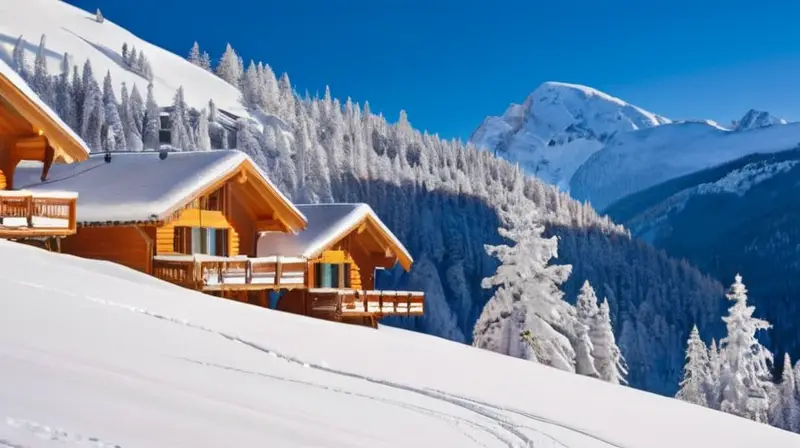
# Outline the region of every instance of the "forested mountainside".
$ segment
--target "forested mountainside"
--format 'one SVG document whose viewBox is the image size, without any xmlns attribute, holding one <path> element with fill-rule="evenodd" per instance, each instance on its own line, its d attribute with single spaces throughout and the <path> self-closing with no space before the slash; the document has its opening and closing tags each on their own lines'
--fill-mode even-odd
<svg viewBox="0 0 800 448">
<path fill-rule="evenodd" d="M 747 280 L 751 300 L 760 314 L 774 326 L 765 332 L 764 344 L 778 356 L 787 351 L 795 360 L 800 354 L 800 340 L 796 327 L 800 311 L 796 299 L 800 294 L 800 266 L 797 261 L 797 248 L 799 243 L 800 203 L 798 188 L 800 184 L 800 149 L 770 154 L 755 154 L 711 169 L 705 170 L 664 183 L 618 201 L 608 209 L 610 215 L 629 226 L 633 233 L 674 256 L 686 258 L 706 272 L 723 281 L 733 272 L 741 272 Z"/>
<path fill-rule="evenodd" d="M 693 323 L 710 332 L 716 331 L 723 287 L 686 263 L 668 258 L 665 254 L 635 240 L 624 229 L 582 204 L 488 153 L 412 129 L 404 112 L 394 125 L 348 99 L 342 103 L 327 91 L 322 99 L 297 96 L 286 73 L 278 79 L 268 65 L 252 63 L 243 71 L 234 50 L 229 47 L 216 69 L 218 75 L 241 90 L 241 99 L 255 119 L 241 119 L 237 122 L 236 147 L 252 156 L 295 202 L 363 201 L 369 203 L 412 252 L 416 261 L 409 275 L 394 269 L 378 279 L 380 288 L 422 288 L 426 293 L 426 317 L 414 320 L 397 319 L 388 323 L 463 342 L 470 342 L 473 325 L 492 292 L 481 288 L 481 280 L 492 274 L 498 263 L 487 255 L 484 245 L 499 243 L 497 211 L 522 198 L 538 208 L 548 225 L 548 233 L 559 236 L 559 263 L 573 264 L 573 274 L 563 288 L 572 302 L 581 284 L 587 279 L 609 300 L 614 327 L 630 369 L 630 385 L 663 394 L 674 394 L 683 362 L 683 343 Z M 24 54 L 15 51 L 14 65 L 39 93 L 87 140 L 93 151 L 154 149 L 159 146 L 153 135 L 158 106 L 153 84 L 142 78 L 142 85 L 126 85 L 117 103 L 112 75 L 106 74 L 102 89 L 92 67 L 103 62 L 87 61 L 80 69 L 64 56 L 61 75 L 51 75 L 44 61 L 47 53 L 41 44 L 31 68 Z M 197 111 L 186 104 L 182 87 L 177 89 L 170 113 L 172 147 L 176 150 L 202 150 L 227 142 L 216 106 L 210 101 L 208 110 Z M 196 56 L 191 61 L 207 70 L 197 70 L 201 76 L 215 77 Z M 147 101 L 140 93 L 147 86 Z"/>
</svg>

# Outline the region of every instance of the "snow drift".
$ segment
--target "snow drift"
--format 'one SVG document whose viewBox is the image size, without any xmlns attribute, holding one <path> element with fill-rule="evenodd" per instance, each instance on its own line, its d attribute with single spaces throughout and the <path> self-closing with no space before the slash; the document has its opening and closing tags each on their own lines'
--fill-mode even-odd
<svg viewBox="0 0 800 448">
<path fill-rule="evenodd" d="M 537 365 L 432 337 L 384 327 L 377 330 L 312 319 L 216 298 L 173 286 L 117 265 L 45 252 L 35 248 L 0 240 L 0 426 L 0 446 L 139 446 L 347 446 L 625 447 L 632 448 L 799 446 L 800 436 L 701 407 Z"/>
</svg>

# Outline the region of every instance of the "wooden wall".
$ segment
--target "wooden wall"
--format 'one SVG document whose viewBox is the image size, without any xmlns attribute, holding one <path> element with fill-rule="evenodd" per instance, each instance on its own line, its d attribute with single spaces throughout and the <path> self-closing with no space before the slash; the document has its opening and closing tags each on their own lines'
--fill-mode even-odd
<svg viewBox="0 0 800 448">
<path fill-rule="evenodd" d="M 357 241 L 358 236 L 354 234 L 350 234 L 327 250 L 322 253 L 319 257 L 309 262 L 306 286 L 313 287 L 315 279 L 314 276 L 314 263 L 329 263 L 333 264 L 350 263 L 350 287 L 353 289 L 362 289 L 369 290 L 374 289 L 374 273 L 376 264 Z"/>
<path fill-rule="evenodd" d="M 175 227 L 205 227 L 223 229 L 229 229 L 228 236 L 229 255 L 234 256 L 239 254 L 239 237 L 236 231 L 225 217 L 223 213 L 224 212 L 194 209 L 185 209 L 179 213 L 178 217 L 168 223 L 158 227 L 155 238 L 156 242 L 156 253 L 159 255 L 174 254 L 174 231 Z"/>
<path fill-rule="evenodd" d="M 7 179 L 4 172 L 3 171 L 1 167 L 0 169 L 0 190 L 5 190 L 7 187 Z"/>
<path fill-rule="evenodd" d="M 231 195 L 231 199 L 229 203 L 228 217 L 231 224 L 235 230 L 238 254 L 256 257 L 256 228 L 255 224 L 256 218 L 251 212 L 244 202 L 237 195 Z"/>
<path fill-rule="evenodd" d="M 151 255 L 148 251 L 147 241 L 139 230 L 132 226 L 123 227 L 82 227 L 78 229 L 77 233 L 64 239 L 62 243 L 62 252 L 86 258 L 110 261 L 124 265 L 142 272 L 149 273 L 151 260 Z"/>
</svg>

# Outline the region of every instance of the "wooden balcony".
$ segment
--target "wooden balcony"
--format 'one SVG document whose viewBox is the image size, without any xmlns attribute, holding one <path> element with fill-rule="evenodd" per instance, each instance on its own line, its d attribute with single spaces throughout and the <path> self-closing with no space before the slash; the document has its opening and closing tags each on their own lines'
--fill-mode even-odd
<svg viewBox="0 0 800 448">
<path fill-rule="evenodd" d="M 197 254 L 193 255 L 165 255 L 153 257 L 153 275 L 162 280 L 188 288 L 203 291 L 248 291 L 304 288 L 307 260 L 300 258 L 278 257 L 252 258 L 242 257 L 224 257 Z"/>
<path fill-rule="evenodd" d="M 313 288 L 308 291 L 311 302 L 311 313 L 321 317 L 345 318 L 350 317 L 374 317 L 378 318 L 391 315 L 414 316 L 420 316 L 424 314 L 424 292 L 398 291 L 360 290 Z"/>
<path fill-rule="evenodd" d="M 77 194 L 68 192 L 60 193 L 34 193 L 27 191 L 14 191 L 0 190 L 0 238 L 18 238 L 60 236 L 67 236 L 76 233 L 76 212 Z"/>
</svg>

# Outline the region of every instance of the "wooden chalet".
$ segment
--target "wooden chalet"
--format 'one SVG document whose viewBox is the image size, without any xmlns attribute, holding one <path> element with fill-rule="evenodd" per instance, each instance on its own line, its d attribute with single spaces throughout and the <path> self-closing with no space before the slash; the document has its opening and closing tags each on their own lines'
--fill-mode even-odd
<svg viewBox="0 0 800 448">
<path fill-rule="evenodd" d="M 46 193 L 29 191 L 21 188 L 15 177 L 16 168 L 23 161 L 38 161 L 36 177 L 41 182 L 46 182 L 52 165 L 86 160 L 89 150 L 85 143 L 48 107 L 12 68 L 0 59 L 0 237 L 20 240 L 56 238 L 74 234 L 76 230 L 76 193 L 68 190 L 51 190 Z"/>
<path fill-rule="evenodd" d="M 390 315 L 417 316 L 422 315 L 424 310 L 424 294 L 420 292 L 375 290 L 375 275 L 377 270 L 390 268 L 399 263 L 407 272 L 414 260 L 403 245 L 366 204 L 311 204 L 296 206 L 309 221 L 308 229 L 295 234 L 276 232 L 263 232 L 258 240 L 257 257 L 287 257 L 293 260 L 302 260 L 306 263 L 303 287 L 290 289 L 280 296 L 277 308 L 285 311 L 346 322 L 376 326 L 378 318 Z"/>
<path fill-rule="evenodd" d="M 84 162 L 52 167 L 47 182 L 38 178 L 42 167 L 32 164 L 20 165 L 16 172 L 17 181 L 33 194 L 44 195 L 63 190 L 78 192 L 77 232 L 63 239 L 59 250 L 76 256 L 115 262 L 178 285 L 222 297 L 268 307 L 271 297 L 279 296 L 278 309 L 306 315 L 374 326 L 382 315 L 422 315 L 423 293 L 374 290 L 374 270 L 392 267 L 397 262 L 407 270 L 413 263 L 409 253 L 366 204 L 293 205 L 270 181 L 245 153 L 233 149 L 191 152 L 148 152 L 93 154 Z"/>
</svg>

